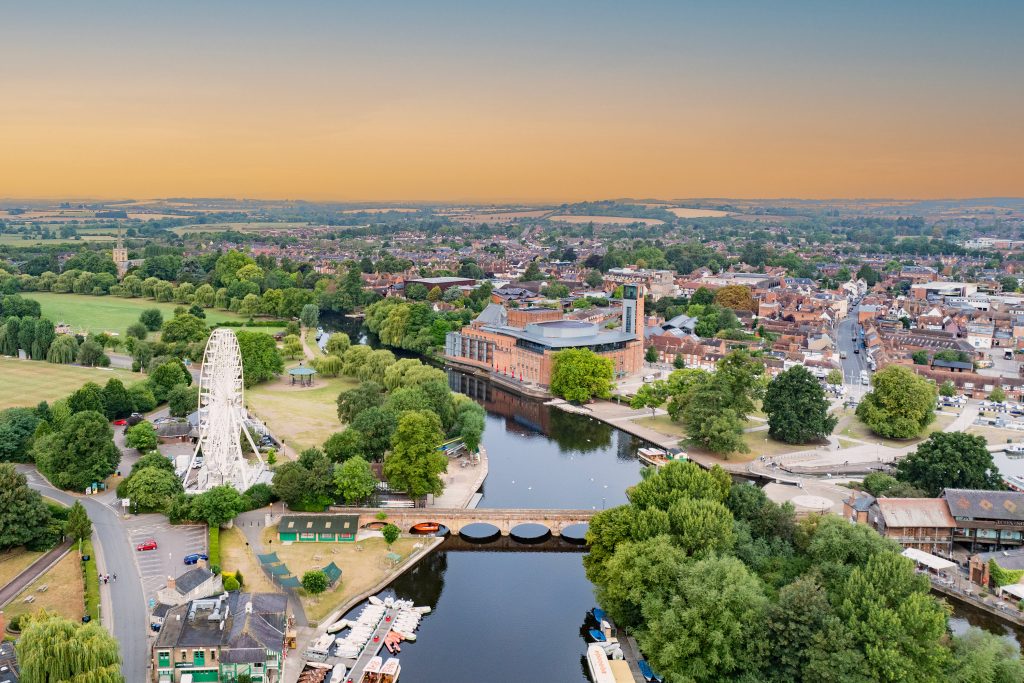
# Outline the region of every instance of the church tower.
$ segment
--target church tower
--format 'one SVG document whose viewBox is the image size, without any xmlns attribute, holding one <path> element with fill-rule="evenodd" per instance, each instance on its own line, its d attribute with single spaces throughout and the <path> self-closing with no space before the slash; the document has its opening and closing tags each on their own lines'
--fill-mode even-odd
<svg viewBox="0 0 1024 683">
<path fill-rule="evenodd" d="M 123 243 L 123 239 L 122 228 L 119 227 L 118 232 L 116 245 L 112 252 L 112 259 L 115 263 L 117 268 L 118 277 L 123 278 L 127 271 L 128 267 L 128 252 Z"/>
</svg>

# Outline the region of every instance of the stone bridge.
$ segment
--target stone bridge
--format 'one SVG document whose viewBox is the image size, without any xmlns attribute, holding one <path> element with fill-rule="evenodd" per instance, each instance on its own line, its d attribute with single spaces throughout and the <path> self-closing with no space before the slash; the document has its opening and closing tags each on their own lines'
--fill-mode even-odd
<svg viewBox="0 0 1024 683">
<path fill-rule="evenodd" d="M 587 524 L 597 512 L 592 510 L 528 509 L 499 509 L 479 508 L 473 509 L 451 508 L 357 508 L 335 507 L 332 512 L 359 515 L 359 528 L 369 528 L 386 523 L 396 524 L 404 533 L 410 531 L 413 526 L 422 523 L 436 523 L 447 527 L 453 534 L 457 534 L 468 524 L 483 523 L 496 527 L 503 536 L 508 536 L 515 527 L 526 524 L 536 524 L 547 528 L 553 536 L 560 536 L 565 528 L 578 524 Z M 376 517 L 383 512 L 388 516 L 383 522 Z"/>
</svg>

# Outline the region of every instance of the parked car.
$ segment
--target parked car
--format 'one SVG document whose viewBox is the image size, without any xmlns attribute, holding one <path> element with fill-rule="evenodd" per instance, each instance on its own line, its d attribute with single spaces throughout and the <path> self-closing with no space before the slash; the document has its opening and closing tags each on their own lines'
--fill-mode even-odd
<svg viewBox="0 0 1024 683">
<path fill-rule="evenodd" d="M 207 554 L 203 553 L 195 553 L 184 556 L 184 565 L 192 565 L 197 564 L 200 559 L 205 561 L 209 559 Z"/>
<path fill-rule="evenodd" d="M 153 539 L 148 539 L 137 545 L 137 551 L 145 551 L 154 550 L 158 549 L 158 543 Z"/>
<path fill-rule="evenodd" d="M 118 419 L 113 421 L 112 424 L 115 426 L 122 426 L 126 425 L 126 419 L 122 418 L 123 419 Z"/>
</svg>

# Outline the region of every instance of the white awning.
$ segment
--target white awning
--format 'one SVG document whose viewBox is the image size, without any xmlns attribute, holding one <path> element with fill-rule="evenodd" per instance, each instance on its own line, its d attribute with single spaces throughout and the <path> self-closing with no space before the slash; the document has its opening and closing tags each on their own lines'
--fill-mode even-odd
<svg viewBox="0 0 1024 683">
<path fill-rule="evenodd" d="M 1018 584 L 1005 585 L 1000 588 L 1001 593 L 1004 594 L 1008 593 L 1019 599 L 1024 599 L 1024 584 Z"/>
<path fill-rule="evenodd" d="M 917 563 L 939 571 L 955 567 L 955 563 L 914 548 L 907 548 L 901 554 Z"/>
</svg>

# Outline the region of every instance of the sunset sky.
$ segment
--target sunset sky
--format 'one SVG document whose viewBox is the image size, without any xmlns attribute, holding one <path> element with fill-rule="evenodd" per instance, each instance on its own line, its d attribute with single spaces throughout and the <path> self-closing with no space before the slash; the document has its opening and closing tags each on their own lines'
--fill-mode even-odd
<svg viewBox="0 0 1024 683">
<path fill-rule="evenodd" d="M 865 1 L 751 2 L 439 2 L 162 2 L 133 0 L 124 2 L 9 2 L 0 9 L 0 197 L 145 197 L 188 196 L 361 200 L 564 201 L 618 197 L 944 197 L 1024 196 L 1024 2 Z"/>
</svg>

